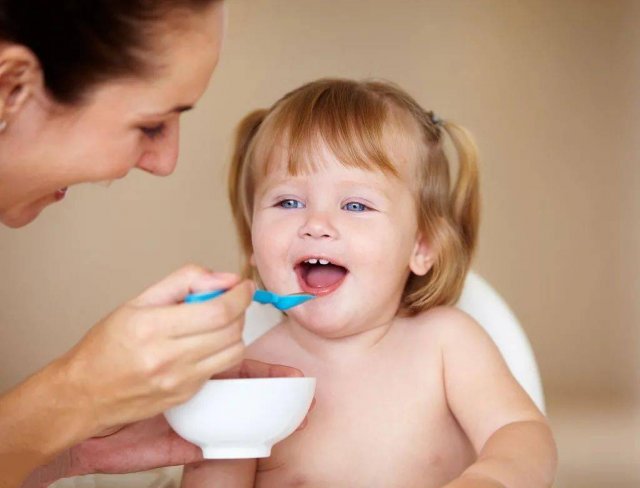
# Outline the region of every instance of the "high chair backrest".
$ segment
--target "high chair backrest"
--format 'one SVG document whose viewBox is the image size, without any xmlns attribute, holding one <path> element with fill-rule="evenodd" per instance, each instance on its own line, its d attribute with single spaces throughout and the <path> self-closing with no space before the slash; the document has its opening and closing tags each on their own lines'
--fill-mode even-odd
<svg viewBox="0 0 640 488">
<path fill-rule="evenodd" d="M 532 348 L 525 333 L 514 314 L 504 300 L 491 286 L 488 282 L 474 272 L 469 272 L 467 276 L 461 297 L 456 306 L 470 315 L 483 327 L 497 345 L 512 373 L 540 410 L 545 413 L 545 401 L 539 372 Z"/>
<path fill-rule="evenodd" d="M 470 315 L 483 327 L 497 345 L 512 373 L 540 410 L 545 411 L 544 397 L 539 372 L 531 346 L 523 330 L 516 317 L 502 298 L 486 281 L 474 272 L 470 272 L 467 276 L 461 297 L 456 306 Z M 245 323 L 244 338 L 246 344 L 251 343 L 275 325 L 280 320 L 281 314 L 272 307 L 252 304 L 247 311 Z"/>
</svg>

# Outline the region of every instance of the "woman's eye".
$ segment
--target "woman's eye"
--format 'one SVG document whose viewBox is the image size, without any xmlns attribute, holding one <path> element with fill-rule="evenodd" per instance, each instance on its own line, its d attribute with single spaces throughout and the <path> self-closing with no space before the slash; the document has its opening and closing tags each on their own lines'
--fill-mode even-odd
<svg viewBox="0 0 640 488">
<path fill-rule="evenodd" d="M 287 209 L 303 208 L 304 207 L 303 203 L 297 200 L 293 199 L 286 199 L 279 202 L 278 201 L 278 206 Z"/>
<path fill-rule="evenodd" d="M 350 202 L 341 207 L 345 210 L 355 212 L 362 212 L 368 210 L 370 210 L 370 208 L 363 204 L 358 202 Z"/>
<path fill-rule="evenodd" d="M 166 125 L 163 123 L 152 126 L 146 127 L 141 127 L 140 129 L 147 138 L 153 139 L 157 138 L 163 135 Z"/>
</svg>

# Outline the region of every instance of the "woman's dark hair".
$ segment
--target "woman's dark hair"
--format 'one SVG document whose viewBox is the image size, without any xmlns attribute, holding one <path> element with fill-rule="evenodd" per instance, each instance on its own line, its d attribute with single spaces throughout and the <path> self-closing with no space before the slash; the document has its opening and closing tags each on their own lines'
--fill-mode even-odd
<svg viewBox="0 0 640 488">
<path fill-rule="evenodd" d="M 37 56 L 42 67 L 46 86 L 52 96 L 60 102 L 71 104 L 79 102 L 83 94 L 97 83 L 120 76 L 141 75 L 150 70 L 149 54 L 158 38 L 154 35 L 163 24 L 170 25 L 172 19 L 184 12 L 197 11 L 211 4 L 215 0 L 0 0 L 0 41 L 7 41 L 26 46 Z"/>
</svg>

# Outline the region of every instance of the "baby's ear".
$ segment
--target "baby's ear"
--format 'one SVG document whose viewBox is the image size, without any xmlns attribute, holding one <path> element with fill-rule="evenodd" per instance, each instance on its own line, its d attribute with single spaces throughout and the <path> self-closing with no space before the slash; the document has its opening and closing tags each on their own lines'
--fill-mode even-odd
<svg viewBox="0 0 640 488">
<path fill-rule="evenodd" d="M 420 232 L 416 239 L 416 241 L 410 260 L 409 266 L 411 271 L 418 276 L 424 276 L 431 268 L 435 259 L 435 252 Z"/>
</svg>

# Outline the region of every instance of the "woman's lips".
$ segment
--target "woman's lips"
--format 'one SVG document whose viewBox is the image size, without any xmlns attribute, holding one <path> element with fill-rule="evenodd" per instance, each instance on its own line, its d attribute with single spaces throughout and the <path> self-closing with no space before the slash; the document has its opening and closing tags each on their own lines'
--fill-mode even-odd
<svg viewBox="0 0 640 488">
<path fill-rule="evenodd" d="M 337 281 L 328 286 L 318 287 L 311 286 L 305 279 L 305 272 L 304 265 L 300 264 L 295 266 L 295 270 L 299 286 L 306 293 L 312 294 L 319 297 L 327 295 L 339 288 L 348 274 L 348 270 L 346 270 L 343 276 Z"/>
<path fill-rule="evenodd" d="M 59 189 L 55 193 L 55 200 L 58 201 L 59 201 L 65 198 L 65 197 L 68 187 L 67 187 Z"/>
</svg>

